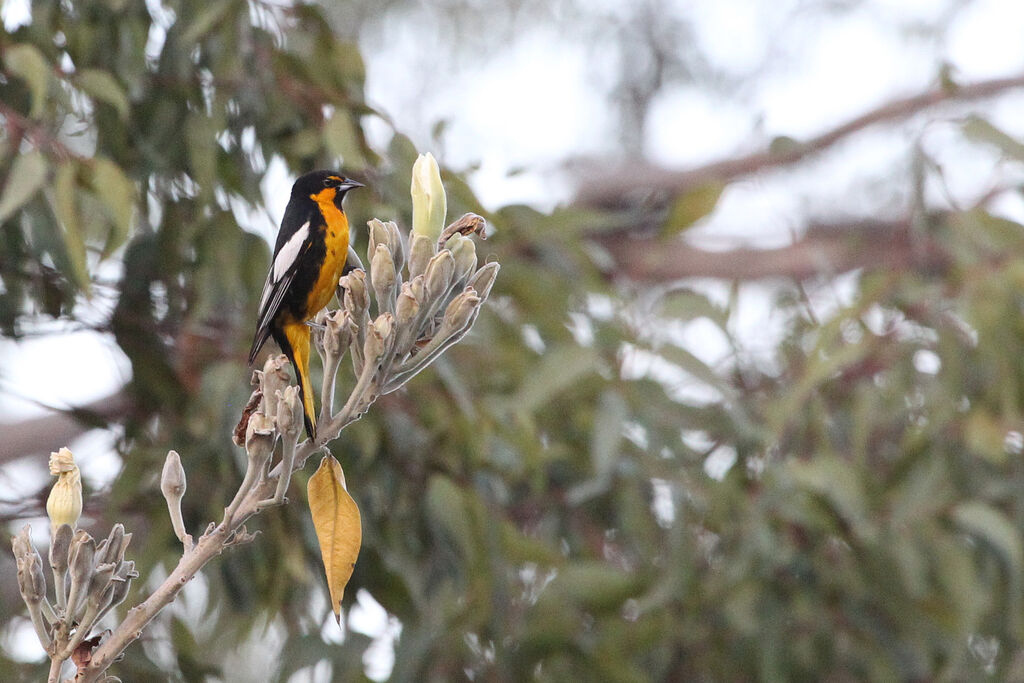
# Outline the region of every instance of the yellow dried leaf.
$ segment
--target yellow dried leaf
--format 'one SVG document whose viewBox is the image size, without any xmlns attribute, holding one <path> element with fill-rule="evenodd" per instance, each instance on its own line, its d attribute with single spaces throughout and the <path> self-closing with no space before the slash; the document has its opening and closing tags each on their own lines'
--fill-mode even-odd
<svg viewBox="0 0 1024 683">
<path fill-rule="evenodd" d="M 311 514 L 320 547 L 332 605 L 336 617 L 340 622 L 340 607 L 345 587 L 351 576 L 361 545 L 361 520 L 358 507 L 347 491 L 343 471 L 337 460 L 328 454 L 322 460 L 317 470 L 308 483 L 308 497 Z"/>
</svg>

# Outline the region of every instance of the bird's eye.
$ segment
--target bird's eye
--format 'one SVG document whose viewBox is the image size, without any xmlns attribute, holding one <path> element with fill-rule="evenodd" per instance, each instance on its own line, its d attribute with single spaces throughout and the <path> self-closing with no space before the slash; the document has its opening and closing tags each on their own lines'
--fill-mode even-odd
<svg viewBox="0 0 1024 683">
<path fill-rule="evenodd" d="M 332 178 L 325 178 L 323 181 L 323 185 L 326 187 L 330 187 L 334 185 L 334 182 Z"/>
</svg>

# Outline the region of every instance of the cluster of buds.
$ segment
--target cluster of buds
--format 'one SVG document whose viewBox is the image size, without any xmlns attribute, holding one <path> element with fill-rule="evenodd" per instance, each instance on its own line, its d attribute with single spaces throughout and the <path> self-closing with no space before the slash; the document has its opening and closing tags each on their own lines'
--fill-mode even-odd
<svg viewBox="0 0 1024 683">
<path fill-rule="evenodd" d="M 95 625 L 106 613 L 126 598 L 132 579 L 138 577 L 133 561 L 125 561 L 124 554 L 132 536 L 118 523 L 99 544 L 84 530 L 75 530 L 82 508 L 81 478 L 70 451 L 65 448 L 51 455 L 50 470 L 59 477 L 46 504 L 52 531 L 49 552 L 49 561 L 54 583 L 54 602 L 49 601 L 42 559 L 31 543 L 31 528 L 27 525 L 11 540 L 17 565 L 19 588 L 40 641 L 50 655 L 62 661 L 70 657 Z"/>
<path fill-rule="evenodd" d="M 369 284 L 364 270 L 358 269 L 341 278 L 339 295 L 344 307 L 325 319 L 326 323 L 316 338 L 326 369 L 334 369 L 347 348 L 351 348 L 356 377 L 369 373 L 369 381 L 376 384 L 378 395 L 396 390 L 464 336 L 471 327 L 491 289 L 499 269 L 498 263 L 489 263 L 479 268 L 474 241 L 465 235 L 483 231 L 484 221 L 478 215 L 467 214 L 436 236 L 414 232 L 408 243 L 394 222 L 370 221 L 368 259 L 370 266 Z M 372 287 L 377 310 L 372 310 L 370 292 Z"/>
</svg>

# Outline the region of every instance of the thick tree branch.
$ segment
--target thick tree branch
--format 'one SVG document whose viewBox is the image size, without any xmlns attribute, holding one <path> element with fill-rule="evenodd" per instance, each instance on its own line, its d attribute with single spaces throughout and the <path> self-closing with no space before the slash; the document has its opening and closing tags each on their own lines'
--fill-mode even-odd
<svg viewBox="0 0 1024 683">
<path fill-rule="evenodd" d="M 0 424 L 0 465 L 26 456 L 55 451 L 91 429 L 99 427 L 102 423 L 124 415 L 130 408 L 130 402 L 125 389 L 121 390 L 80 407 L 11 424 Z"/>
<path fill-rule="evenodd" d="M 621 205 L 624 195 L 637 189 L 661 191 L 675 194 L 712 181 L 727 181 L 771 168 L 789 165 L 828 148 L 843 139 L 870 126 L 880 123 L 899 121 L 928 108 L 947 101 L 969 101 L 991 97 L 1012 89 L 1024 87 L 1024 73 L 1010 77 L 988 80 L 952 88 L 939 88 L 912 96 L 893 100 L 859 115 L 836 127 L 808 140 L 789 145 L 785 149 L 765 150 L 744 156 L 729 158 L 686 170 L 670 170 L 642 162 L 601 169 L 601 174 L 583 178 L 575 202 L 586 206 L 604 207 Z"/>
<path fill-rule="evenodd" d="M 736 249 L 719 253 L 693 247 L 680 240 L 670 241 L 619 236 L 601 241 L 617 264 L 616 273 L 635 280 L 652 281 L 671 281 L 691 277 L 706 277 L 736 280 L 779 278 L 802 280 L 822 275 L 831 276 L 859 268 L 900 270 L 942 268 L 947 262 L 947 257 L 927 236 L 913 231 L 907 222 L 861 221 L 852 223 L 812 226 L 801 240 L 788 246 L 774 249 Z"/>
</svg>

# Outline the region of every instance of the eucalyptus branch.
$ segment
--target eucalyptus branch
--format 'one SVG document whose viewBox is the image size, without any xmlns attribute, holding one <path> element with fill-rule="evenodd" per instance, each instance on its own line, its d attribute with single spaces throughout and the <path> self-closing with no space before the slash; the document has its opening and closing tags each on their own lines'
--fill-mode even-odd
<svg viewBox="0 0 1024 683">
<path fill-rule="evenodd" d="M 123 556 L 131 537 L 119 523 L 99 544 L 84 530 L 73 531 L 82 509 L 80 475 L 67 449 L 51 456 L 51 471 L 60 477 L 46 505 L 53 529 L 48 561 L 54 578 L 55 609 L 48 600 L 42 559 L 32 546 L 28 526 L 13 540 L 19 586 L 38 636 L 51 658 L 49 681 L 58 682 L 64 662 L 72 658 L 78 667 L 74 682 L 100 681 L 108 668 L 207 563 L 227 548 L 254 540 L 243 524 L 267 506 L 285 503 L 291 475 L 341 434 L 344 428 L 361 417 L 379 396 L 398 388 L 469 332 L 498 272 L 496 262 L 478 268 L 474 245 L 465 235 L 483 231 L 483 218 L 468 213 L 442 232 L 440 224 L 433 236 L 415 235 L 410 245 L 393 222 L 370 221 L 369 274 L 353 252 L 352 263 L 358 267 L 339 280 L 340 309 L 320 314 L 312 324 L 324 371 L 316 438 L 299 442 L 303 415 L 297 387 L 288 383 L 286 356 L 271 357 L 253 376 L 254 390 L 235 433 L 236 444 L 243 445 L 247 456 L 246 472 L 220 523 L 211 523 L 196 542 L 186 531 L 180 505 L 186 490 L 186 476 L 178 453 L 170 451 L 164 465 L 160 484 L 176 536 L 182 542 L 183 554 L 169 576 L 141 603 L 131 608 L 117 626 L 98 637 L 87 638 L 105 614 L 125 599 L 132 579 L 139 575 Z M 340 410 L 333 412 L 337 376 L 345 353 L 351 353 L 356 380 Z M 278 463 L 268 467 L 277 451 Z"/>
</svg>

